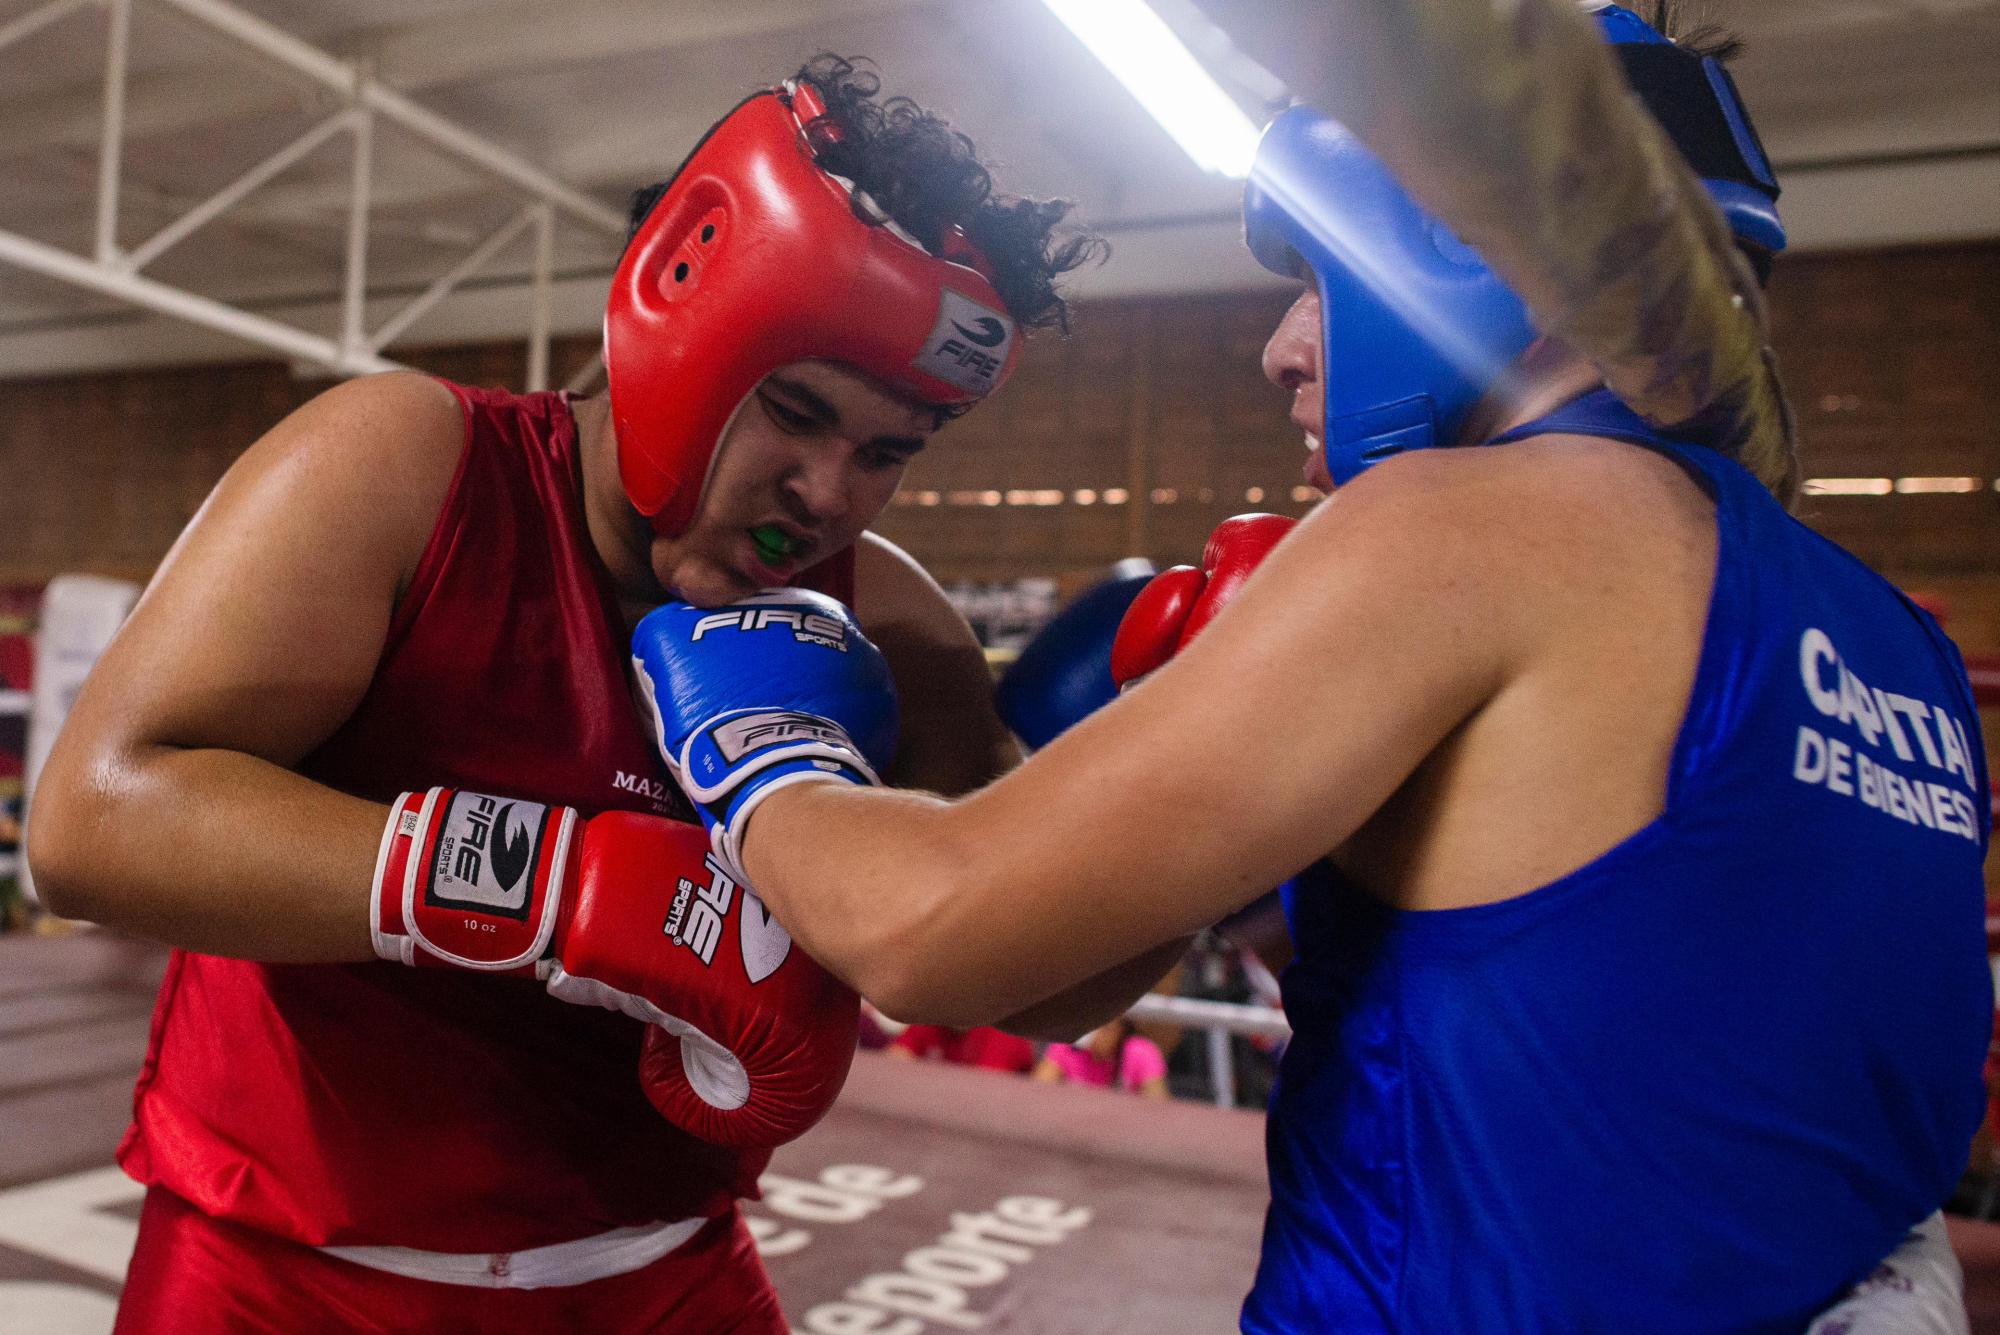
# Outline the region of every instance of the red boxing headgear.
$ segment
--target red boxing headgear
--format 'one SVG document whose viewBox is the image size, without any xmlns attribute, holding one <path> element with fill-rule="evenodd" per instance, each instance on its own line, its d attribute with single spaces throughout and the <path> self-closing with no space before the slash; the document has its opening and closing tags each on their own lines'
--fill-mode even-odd
<svg viewBox="0 0 2000 1335">
<path fill-rule="evenodd" d="M 956 226 L 934 256 L 888 219 L 856 216 L 874 202 L 819 166 L 805 128 L 825 110 L 811 86 L 798 84 L 753 95 L 715 126 L 685 162 L 632 238 L 613 280 L 604 323 L 605 357 L 621 477 L 628 496 L 662 534 L 679 535 L 692 522 L 716 448 L 729 419 L 766 375 L 789 362 L 819 358 L 847 364 L 911 400 L 943 407 L 974 403 L 1004 382 L 1018 358 L 1018 331 L 989 278 L 985 260 Z"/>
</svg>

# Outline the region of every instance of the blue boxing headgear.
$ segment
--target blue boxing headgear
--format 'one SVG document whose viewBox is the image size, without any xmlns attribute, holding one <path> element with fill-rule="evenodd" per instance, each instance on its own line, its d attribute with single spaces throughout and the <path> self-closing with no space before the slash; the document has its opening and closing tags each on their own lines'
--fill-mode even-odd
<svg viewBox="0 0 2000 1335">
<path fill-rule="evenodd" d="M 1344 484 L 1369 464 L 1404 450 L 1454 444 L 1474 406 L 1533 341 L 1535 330 L 1525 305 L 1479 257 L 1404 190 L 1378 158 L 1344 127 L 1307 107 L 1294 107 L 1271 122 L 1260 143 L 1243 202 L 1246 240 L 1260 264 L 1280 274 L 1315 278 L 1322 298 L 1321 369 L 1326 399 L 1324 451 L 1328 474 Z M 1785 248 L 1786 234 L 1777 211 L 1778 184 L 1731 77 L 1717 60 L 1682 51 L 1633 12 L 1609 3 L 1595 13 L 1633 88 L 1706 185 L 1737 236 L 1752 252 L 1767 257 Z"/>
</svg>

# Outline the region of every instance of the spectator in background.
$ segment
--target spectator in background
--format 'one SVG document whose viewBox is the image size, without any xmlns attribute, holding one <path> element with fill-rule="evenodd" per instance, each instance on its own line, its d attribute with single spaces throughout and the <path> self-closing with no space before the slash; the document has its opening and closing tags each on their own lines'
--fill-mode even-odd
<svg viewBox="0 0 2000 1335">
<path fill-rule="evenodd" d="M 1029 1073 L 1036 1069 L 1035 1046 L 1030 1040 L 990 1027 L 980 1027 L 963 1030 L 934 1025 L 909 1025 L 895 1038 L 888 1048 L 889 1056 L 909 1060 L 935 1059 L 950 1063 L 1014 1073 Z"/>
<path fill-rule="evenodd" d="M 1157 1044 L 1137 1032 L 1129 1017 L 1121 1017 L 1085 1035 L 1076 1045 L 1052 1043 L 1033 1073 L 1035 1080 L 1075 1083 L 1116 1088 L 1161 1100 L 1169 1098 L 1166 1058 Z"/>
</svg>

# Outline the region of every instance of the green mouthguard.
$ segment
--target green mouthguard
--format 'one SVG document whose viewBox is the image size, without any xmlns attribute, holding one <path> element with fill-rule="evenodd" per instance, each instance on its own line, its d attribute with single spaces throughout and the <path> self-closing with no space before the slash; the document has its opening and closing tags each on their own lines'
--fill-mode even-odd
<svg viewBox="0 0 2000 1335">
<path fill-rule="evenodd" d="M 792 542 L 784 531 L 773 525 L 764 525 L 751 530 L 751 536 L 761 558 L 773 564 L 791 555 L 793 550 Z"/>
</svg>

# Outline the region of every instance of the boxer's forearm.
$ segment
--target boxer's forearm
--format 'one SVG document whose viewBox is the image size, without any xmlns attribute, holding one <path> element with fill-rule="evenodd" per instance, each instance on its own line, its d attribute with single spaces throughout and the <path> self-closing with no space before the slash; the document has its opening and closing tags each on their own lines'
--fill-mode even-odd
<svg viewBox="0 0 2000 1335">
<path fill-rule="evenodd" d="M 1059 835 L 1018 805 L 1002 783 L 953 804 L 919 793 L 831 784 L 801 784 L 776 792 L 758 809 L 745 842 L 745 873 L 774 915 L 811 955 L 897 1020 L 962 1027 L 994 1024 L 1119 967 L 1189 933 L 1212 915 L 1195 898 L 1138 896 L 1125 884 L 1096 878 L 1097 859 L 1086 841 Z M 1101 995 L 1088 998 L 1092 1010 L 1111 1004 Z"/>
<path fill-rule="evenodd" d="M 887 789 L 853 789 L 831 784 L 797 784 L 770 794 L 753 816 L 742 859 L 750 884 L 783 927 L 807 953 L 894 1019 L 908 1023 L 938 1023 L 934 1014 L 912 1012 L 903 972 L 925 921 L 953 892 L 942 880 L 949 877 L 954 859 L 945 829 L 952 815 L 947 803 L 926 793 Z"/>
<path fill-rule="evenodd" d="M 231 751 L 152 746 L 97 760 L 54 755 L 36 793 L 26 845 L 38 890 L 53 911 L 189 950 L 276 962 L 346 962 L 373 959 L 367 911 L 372 872 L 388 808 L 333 791 L 265 761 Z"/>
</svg>

